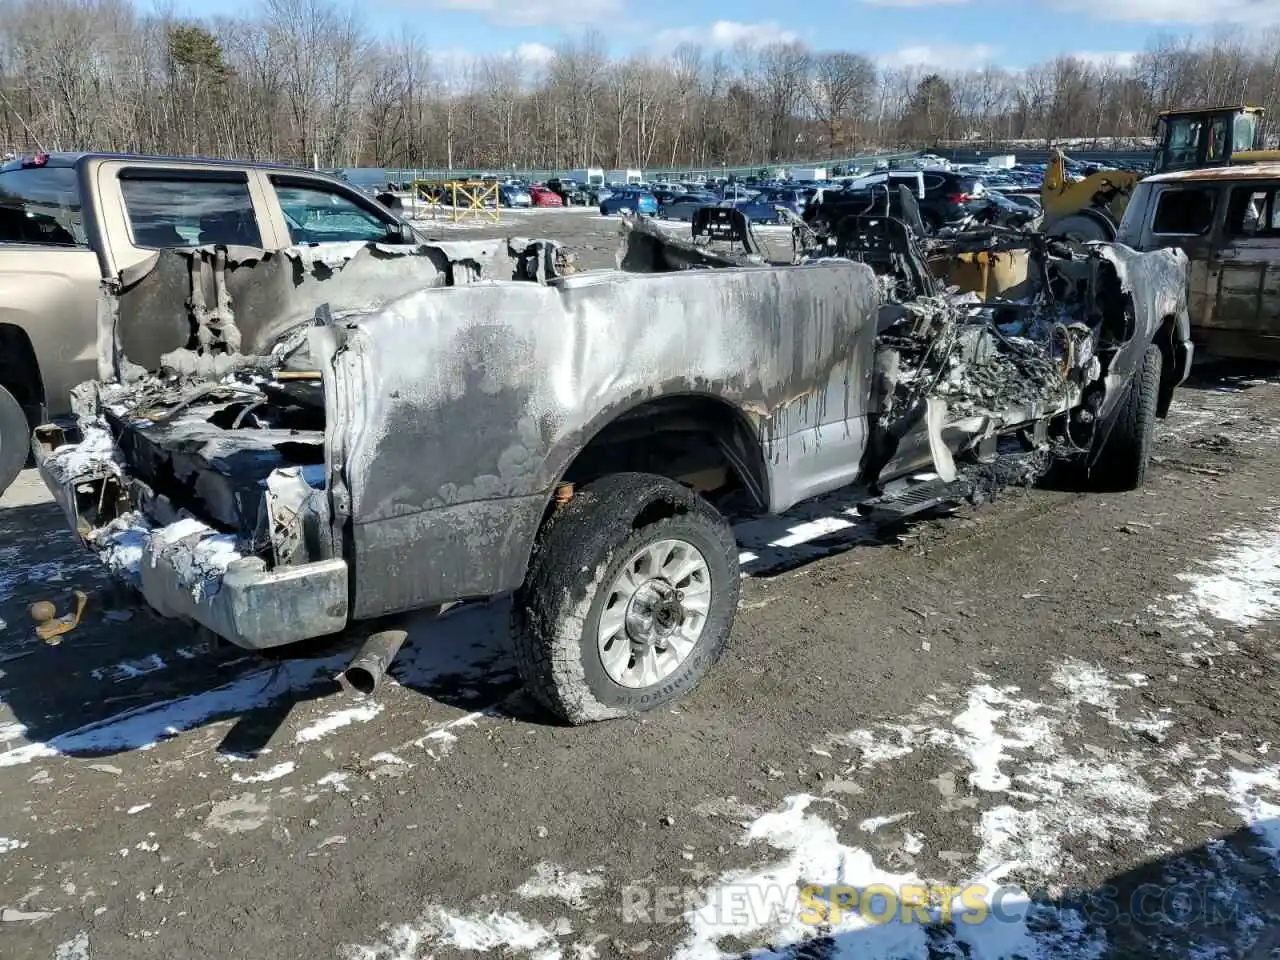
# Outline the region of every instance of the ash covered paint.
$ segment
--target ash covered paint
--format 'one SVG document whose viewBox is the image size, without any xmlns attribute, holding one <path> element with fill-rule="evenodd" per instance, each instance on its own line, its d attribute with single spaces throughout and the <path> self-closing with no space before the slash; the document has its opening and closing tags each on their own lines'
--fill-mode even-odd
<svg viewBox="0 0 1280 960">
<path fill-rule="evenodd" d="M 874 343 L 876 304 L 873 274 L 863 265 L 845 262 L 790 269 L 730 269 L 653 275 L 607 271 L 566 278 L 555 286 L 521 283 L 421 291 L 344 330 L 323 328 L 315 336 L 335 339 L 336 383 L 351 385 L 342 398 L 341 439 L 353 523 L 358 611 L 401 609 L 455 595 L 481 595 L 513 588 L 523 579 L 523 562 L 553 486 L 571 460 L 606 423 L 643 403 L 670 396 L 701 395 L 732 405 L 755 432 L 770 470 L 771 509 L 782 509 L 808 494 L 817 474 L 842 470 L 846 482 L 855 476 L 866 417 L 866 386 Z M 422 349 L 404 350 L 405 342 L 421 343 Z"/>
</svg>

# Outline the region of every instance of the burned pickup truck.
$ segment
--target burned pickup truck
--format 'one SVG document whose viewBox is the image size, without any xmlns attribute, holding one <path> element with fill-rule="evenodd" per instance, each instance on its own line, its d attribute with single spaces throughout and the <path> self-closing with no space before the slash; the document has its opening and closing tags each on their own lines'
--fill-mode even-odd
<svg viewBox="0 0 1280 960">
<path fill-rule="evenodd" d="M 162 614 L 186 618 L 247 649 L 277 647 L 411 610 L 512 591 L 515 645 L 526 686 L 551 710 L 574 724 L 650 709 L 688 692 L 723 654 L 735 616 L 741 581 L 728 503 L 772 513 L 836 488 L 858 485 L 868 515 L 892 523 L 935 505 L 972 498 L 1013 476 L 1029 482 L 1059 462 L 1112 489 L 1143 483 L 1153 426 L 1189 365 L 1184 255 L 1101 244 L 1085 256 L 1039 253 L 1023 296 L 985 301 L 938 287 L 905 292 L 900 270 L 827 255 L 799 265 L 741 264 L 642 224 L 627 224 L 618 269 L 575 272 L 565 251 L 547 240 L 389 247 L 372 244 L 324 245 L 273 252 L 227 247 L 164 251 L 107 285 L 99 315 L 99 379 L 75 390 L 76 426 L 42 426 L 32 443 L 44 478 L 85 543 Z"/>
</svg>

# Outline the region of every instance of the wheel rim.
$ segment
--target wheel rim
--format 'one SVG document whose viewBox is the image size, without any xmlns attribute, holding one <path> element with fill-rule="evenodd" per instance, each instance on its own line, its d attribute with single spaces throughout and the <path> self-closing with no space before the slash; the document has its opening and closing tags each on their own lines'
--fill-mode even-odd
<svg viewBox="0 0 1280 960">
<path fill-rule="evenodd" d="M 665 679 L 678 669 L 699 641 L 706 624 L 712 596 L 711 576 L 706 559 L 698 549 L 684 540 L 666 539 L 642 547 L 625 563 L 606 592 L 598 630 L 598 649 L 604 671 L 617 685 L 633 689 L 648 687 Z"/>
</svg>

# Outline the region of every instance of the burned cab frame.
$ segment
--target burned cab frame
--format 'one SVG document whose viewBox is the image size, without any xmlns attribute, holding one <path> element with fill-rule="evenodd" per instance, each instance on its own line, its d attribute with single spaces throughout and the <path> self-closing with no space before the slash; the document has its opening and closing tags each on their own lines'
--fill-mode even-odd
<svg viewBox="0 0 1280 960">
<path fill-rule="evenodd" d="M 1142 481 L 1151 421 L 1164 410 L 1186 367 L 1185 256 L 1102 245 L 1081 256 L 1031 248 L 1025 284 L 993 294 L 958 291 L 907 231 L 882 221 L 847 225 L 839 250 L 819 249 L 788 265 L 768 265 L 748 234 L 683 241 L 646 222 L 625 222 L 617 270 L 578 272 L 564 249 L 546 240 L 437 244 L 408 249 L 346 243 L 269 253 L 223 248 L 161 252 L 139 270 L 105 284 L 99 318 L 100 380 L 77 387 L 75 427 L 43 426 L 33 441 L 42 474 L 83 540 L 163 614 L 185 617 L 244 647 L 259 649 L 341 631 L 351 623 L 514 590 L 513 629 L 522 677 L 547 708 L 574 723 L 648 710 L 690 691 L 724 651 L 741 587 L 727 505 L 770 513 L 842 486 L 861 488 L 867 515 L 894 523 L 936 503 L 980 498 L 1066 459 L 1130 487 Z M 383 664 L 395 651 L 385 645 L 361 661 Z M 1006 254 L 989 240 L 983 256 Z"/>
</svg>

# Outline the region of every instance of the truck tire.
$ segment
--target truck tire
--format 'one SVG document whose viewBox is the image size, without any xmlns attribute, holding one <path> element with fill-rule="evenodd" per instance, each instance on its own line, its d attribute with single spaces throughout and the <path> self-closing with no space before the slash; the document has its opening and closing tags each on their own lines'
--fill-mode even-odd
<svg viewBox="0 0 1280 960">
<path fill-rule="evenodd" d="M 526 687 L 546 709 L 574 725 L 648 711 L 690 692 L 722 656 L 730 634 L 741 589 L 737 544 L 727 521 L 701 497 L 673 481 L 652 474 L 624 473 L 605 477 L 585 487 L 547 521 L 531 559 L 525 582 L 514 598 L 512 612 L 517 662 Z"/>
<path fill-rule="evenodd" d="M 25 465 L 30 452 L 30 426 L 23 408 L 6 388 L 0 386 L 0 496 L 4 493 L 17 477 Z"/>
<path fill-rule="evenodd" d="M 1077 243 L 1084 243 L 1092 241 L 1104 241 L 1109 242 L 1115 240 L 1115 231 L 1106 223 L 1098 218 L 1082 215 L 1070 215 L 1050 225 L 1048 236 Z"/>
<path fill-rule="evenodd" d="M 1108 491 L 1125 491 L 1137 489 L 1145 482 L 1150 461 L 1151 445 L 1157 413 L 1163 358 L 1159 347 L 1152 343 L 1147 349 L 1127 388 L 1126 393 L 1115 413 L 1116 420 L 1102 447 L 1091 474 L 1091 481 L 1096 488 Z"/>
</svg>

